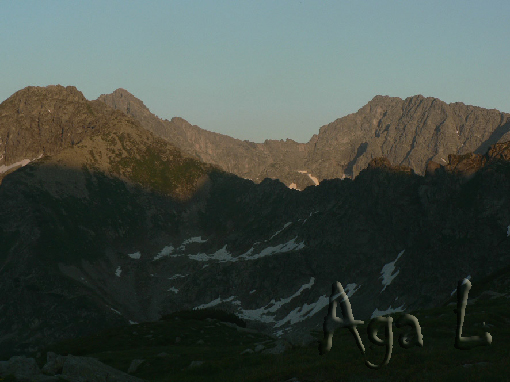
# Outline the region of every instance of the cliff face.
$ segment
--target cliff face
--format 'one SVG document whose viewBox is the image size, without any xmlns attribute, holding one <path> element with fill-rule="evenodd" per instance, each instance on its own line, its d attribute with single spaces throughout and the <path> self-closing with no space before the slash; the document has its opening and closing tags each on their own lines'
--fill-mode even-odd
<svg viewBox="0 0 510 382">
<path fill-rule="evenodd" d="M 510 115 L 496 111 L 457 103 L 447 104 L 435 98 L 426 98 L 419 95 L 405 99 L 383 96 L 377 96 L 357 112 L 337 120 L 320 128 L 319 134 L 313 136 L 308 143 L 298 143 L 291 140 L 281 141 L 267 140 L 263 143 L 253 143 L 210 132 L 191 125 L 181 118 L 174 118 L 170 121 L 157 118 L 140 101 L 124 89 L 119 89 L 111 94 L 100 96 L 99 100 L 138 119 L 144 127 L 167 140 L 188 153 L 203 161 L 214 164 L 225 170 L 258 183 L 267 177 L 280 180 L 288 186 L 302 189 L 325 179 L 349 177 L 354 178 L 373 158 L 386 157 L 393 163 L 410 167 L 416 174 L 424 174 L 427 162 L 431 160 L 445 165 L 448 154 L 484 153 L 492 143 L 510 141 Z"/>
<path fill-rule="evenodd" d="M 371 158 L 382 157 L 388 158 L 392 163 L 411 167 L 417 174 L 424 174 L 426 165 L 429 160 L 446 165 L 448 154 L 485 153 L 491 144 L 510 140 L 510 115 L 494 110 L 489 110 L 460 103 L 447 104 L 435 98 L 427 98 L 419 95 L 402 100 L 398 98 L 377 96 L 358 112 L 337 120 L 330 124 L 322 127 L 315 141 L 314 148 L 308 162 L 309 167 L 322 178 L 338 177 L 342 172 L 351 177 L 355 176 L 366 167 Z"/>
</svg>

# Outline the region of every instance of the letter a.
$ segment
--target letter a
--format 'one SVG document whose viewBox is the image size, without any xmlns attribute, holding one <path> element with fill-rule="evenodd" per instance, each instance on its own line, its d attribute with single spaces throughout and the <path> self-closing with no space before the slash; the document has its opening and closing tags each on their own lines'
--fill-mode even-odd
<svg viewBox="0 0 510 382">
<path fill-rule="evenodd" d="M 365 351 L 364 347 L 356 327 L 357 325 L 361 325 L 365 322 L 358 320 L 354 320 L 351 307 L 350 302 L 340 282 L 337 282 L 332 284 L 332 293 L 329 299 L 330 300 L 328 314 L 325 318 L 323 326 L 324 334 L 324 341 L 319 346 L 319 351 L 321 355 L 326 353 L 332 348 L 332 340 L 333 334 L 336 328 L 334 326 L 342 328 L 346 326 L 354 336 L 358 346 L 363 355 Z M 342 298 L 340 302 L 343 319 L 336 317 L 337 299 Z"/>
<path fill-rule="evenodd" d="M 409 326 L 414 327 L 414 333 L 401 334 L 399 338 L 399 343 L 402 348 L 407 349 L 411 348 L 413 346 L 418 346 L 423 347 L 423 337 L 421 333 L 421 328 L 419 324 L 418 319 L 414 316 L 409 314 L 405 314 L 396 321 L 396 327 L 399 328 L 405 326 Z"/>
</svg>

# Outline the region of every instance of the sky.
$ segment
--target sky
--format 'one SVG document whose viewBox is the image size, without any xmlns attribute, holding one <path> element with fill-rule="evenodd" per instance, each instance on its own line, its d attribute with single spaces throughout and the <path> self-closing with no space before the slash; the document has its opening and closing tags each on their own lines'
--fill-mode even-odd
<svg viewBox="0 0 510 382">
<path fill-rule="evenodd" d="M 419 94 L 438 98 L 446 102 L 457 102 L 510 112 L 510 0 L 468 0 L 392 1 L 388 0 L 334 1 L 321 0 L 151 1 L 5 1 L 0 1 L 0 102 L 26 86 L 75 85 L 89 101 L 122 87 L 140 99 L 155 114 L 164 119 L 178 116 L 204 129 L 255 142 L 262 142 L 266 139 L 291 139 L 306 143 L 322 126 L 359 109 L 378 94 L 404 98 Z"/>
</svg>

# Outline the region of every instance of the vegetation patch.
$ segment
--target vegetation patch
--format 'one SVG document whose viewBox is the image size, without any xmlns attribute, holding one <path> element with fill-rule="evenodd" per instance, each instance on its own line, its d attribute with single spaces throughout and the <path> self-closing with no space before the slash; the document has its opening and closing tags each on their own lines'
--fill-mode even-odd
<svg viewBox="0 0 510 382">
<path fill-rule="evenodd" d="M 225 311 L 218 309 L 209 308 L 205 308 L 206 309 L 186 310 L 180 311 L 165 315 L 160 319 L 166 321 L 173 320 L 176 318 L 187 320 L 199 320 L 214 319 L 223 322 L 228 322 L 236 324 L 237 326 L 245 328 L 246 326 L 246 322 L 233 313 L 229 313 Z"/>
<path fill-rule="evenodd" d="M 201 163 L 191 158 L 182 158 L 179 153 L 173 153 L 171 158 L 165 159 L 163 158 L 170 156 L 160 147 L 153 145 L 148 147 L 141 153 L 138 158 L 134 155 L 119 157 L 112 163 L 112 172 L 125 176 L 130 180 L 141 185 L 152 189 L 163 194 L 170 195 L 180 192 L 190 192 L 194 187 L 196 180 L 205 173 L 205 169 Z"/>
</svg>

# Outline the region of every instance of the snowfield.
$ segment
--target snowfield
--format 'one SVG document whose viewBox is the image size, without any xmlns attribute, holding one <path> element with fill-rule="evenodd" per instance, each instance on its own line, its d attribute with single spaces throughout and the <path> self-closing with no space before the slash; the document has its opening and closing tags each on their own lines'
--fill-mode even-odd
<svg viewBox="0 0 510 382">
<path fill-rule="evenodd" d="M 395 264 L 397 260 L 401 257 L 405 250 L 402 250 L 394 261 L 387 264 L 383 266 L 381 273 L 383 275 L 379 278 L 383 278 L 382 283 L 384 287 L 381 291 L 381 292 L 385 290 L 387 286 L 391 284 L 392 280 L 398 275 L 399 271 L 398 271 L 394 274 L 392 274 L 395 269 Z"/>
</svg>

